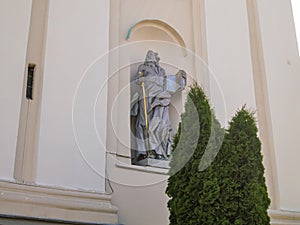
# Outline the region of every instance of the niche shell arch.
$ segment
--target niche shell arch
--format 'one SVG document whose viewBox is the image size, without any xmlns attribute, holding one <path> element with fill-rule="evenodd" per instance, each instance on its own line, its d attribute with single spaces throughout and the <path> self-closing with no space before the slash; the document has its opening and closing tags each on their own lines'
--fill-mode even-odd
<svg viewBox="0 0 300 225">
<path fill-rule="evenodd" d="M 130 40 L 134 35 L 135 32 L 140 29 L 148 27 L 153 28 L 155 28 L 164 32 L 177 44 L 181 46 L 184 52 L 184 56 L 187 56 L 186 45 L 181 35 L 171 26 L 165 22 L 160 20 L 156 20 L 148 19 L 145 20 L 139 21 L 139 22 L 135 24 L 131 27 L 129 29 L 126 36 L 126 40 Z"/>
</svg>

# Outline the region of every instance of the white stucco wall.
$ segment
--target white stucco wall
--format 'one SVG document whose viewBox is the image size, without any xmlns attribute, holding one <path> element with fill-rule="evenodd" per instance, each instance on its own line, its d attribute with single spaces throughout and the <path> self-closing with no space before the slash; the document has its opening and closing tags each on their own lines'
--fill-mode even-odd
<svg viewBox="0 0 300 225">
<path fill-rule="evenodd" d="M 1 110 L 0 125 L 0 179 L 12 179 L 13 175 L 14 164 L 17 140 L 19 121 L 19 117 L 25 68 L 25 63 L 27 44 L 31 10 L 31 0 L 25 0 L 21 1 L 15 0 L 0 0 L 0 29 L 1 33 L 0 38 L 0 59 L 1 63 L 0 82 L 0 106 Z"/>
<path fill-rule="evenodd" d="M 255 109 L 255 101 L 254 84 L 252 72 L 251 57 L 248 26 L 246 1 L 228 0 L 230 1 L 206 0 L 206 24 L 207 32 L 208 54 L 208 66 L 211 71 L 210 78 L 211 103 L 215 110 L 218 119 L 225 125 L 230 121 L 234 113 L 245 104 L 249 109 Z"/>
<path fill-rule="evenodd" d="M 280 205 L 283 210 L 300 211 L 300 182 L 298 173 L 300 170 L 299 160 L 300 156 L 299 145 L 300 147 L 299 130 L 300 124 L 299 120 L 300 110 L 299 99 L 300 93 L 299 89 L 300 77 L 300 59 L 298 53 L 294 26 L 290 1 L 272 0 L 267 0 L 263 1 L 258 1 L 259 12 L 264 54 L 266 64 L 268 91 L 273 131 L 273 135 L 277 165 L 280 199 Z"/>
<path fill-rule="evenodd" d="M 107 77 L 107 61 L 103 58 L 92 64 L 96 59 L 107 52 L 108 48 L 109 14 L 109 0 L 91 0 L 87 1 L 77 0 L 50 0 L 47 36 L 46 40 L 45 67 L 43 86 L 41 117 L 41 124 L 38 151 L 37 183 L 42 184 L 60 186 L 79 189 L 92 190 L 103 192 L 105 184 L 103 176 L 105 172 L 105 150 L 106 110 L 107 92 L 105 84 Z M 97 114 L 93 114 L 95 109 Z M 99 139 L 96 130 L 99 134 Z"/>
</svg>

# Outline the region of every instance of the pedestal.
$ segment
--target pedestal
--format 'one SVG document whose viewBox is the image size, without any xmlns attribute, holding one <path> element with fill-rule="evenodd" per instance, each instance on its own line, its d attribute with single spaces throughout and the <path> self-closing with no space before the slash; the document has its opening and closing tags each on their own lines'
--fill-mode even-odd
<svg viewBox="0 0 300 225">
<path fill-rule="evenodd" d="M 160 168 L 169 169 L 169 161 L 165 160 L 161 160 L 149 158 L 148 158 L 141 160 L 137 162 L 137 165 L 146 166 L 156 167 Z"/>
</svg>

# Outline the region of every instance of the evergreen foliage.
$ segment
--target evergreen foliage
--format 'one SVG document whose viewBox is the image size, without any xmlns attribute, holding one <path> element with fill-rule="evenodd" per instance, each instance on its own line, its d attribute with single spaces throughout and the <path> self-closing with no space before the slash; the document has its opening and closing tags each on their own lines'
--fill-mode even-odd
<svg viewBox="0 0 300 225">
<path fill-rule="evenodd" d="M 174 139 L 172 157 L 170 163 L 170 177 L 168 181 L 168 186 L 166 192 L 170 198 L 168 205 L 170 212 L 170 225 L 194 224 L 196 225 L 203 224 L 214 224 L 215 210 L 209 206 L 213 204 L 218 197 L 220 189 L 217 180 L 217 170 L 215 170 L 213 165 L 215 164 L 213 159 L 219 149 L 220 142 L 221 144 L 224 132 L 219 123 L 216 119 L 213 112 L 203 91 L 200 87 L 195 84 L 190 89 L 185 107 L 185 111 L 181 117 L 181 123 L 178 131 Z M 208 161 L 214 162 L 210 166 L 206 164 L 203 169 L 198 167 L 202 165 L 201 160 L 204 157 Z M 210 154 L 204 154 L 205 152 Z"/>
<path fill-rule="evenodd" d="M 229 125 L 228 134 L 226 137 L 220 156 L 217 161 L 221 170 L 218 178 L 221 191 L 220 196 L 220 203 L 224 206 L 223 210 L 224 218 L 231 224 L 254 225 L 252 224 L 266 225 L 270 224 L 270 220 L 267 211 L 270 204 L 270 200 L 268 197 L 267 188 L 265 183 L 264 168 L 262 161 L 261 144 L 257 134 L 258 131 L 253 113 L 250 112 L 244 107 L 236 113 Z"/>
<path fill-rule="evenodd" d="M 224 132 L 219 123 L 216 119 L 203 91 L 200 87 L 195 84 L 191 87 L 185 107 L 185 111 L 182 115 L 178 131 L 174 138 L 172 157 L 170 163 L 170 175 L 166 192 L 170 199 L 168 203 L 168 207 L 170 211 L 170 225 L 181 225 L 185 224 L 194 225 L 229 225 L 233 224 L 238 225 L 252 225 L 257 224 L 264 225 L 269 224 L 269 218 L 267 212 L 270 201 L 267 194 L 267 189 L 265 184 L 264 169 L 262 162 L 261 145 L 257 135 L 257 128 L 255 122 L 254 116 L 243 107 L 233 118 L 223 140 Z"/>
</svg>

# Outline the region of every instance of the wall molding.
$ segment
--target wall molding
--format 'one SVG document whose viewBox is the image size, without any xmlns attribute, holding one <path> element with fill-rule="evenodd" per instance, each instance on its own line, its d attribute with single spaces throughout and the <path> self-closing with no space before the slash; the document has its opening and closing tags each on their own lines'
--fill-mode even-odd
<svg viewBox="0 0 300 225">
<path fill-rule="evenodd" d="M 43 81 L 43 77 L 45 50 L 46 37 L 48 21 L 49 0 L 32 0 L 30 24 L 28 37 L 26 57 L 26 68 L 24 68 L 23 90 L 20 114 L 16 154 L 14 168 L 14 177 L 18 182 L 34 183 L 36 178 L 37 166 L 37 154 L 38 150 L 37 148 L 39 133 L 40 121 L 41 101 Z M 27 77 L 27 66 L 32 63 L 36 65 L 33 86 L 33 99 L 29 101 L 26 97 Z"/>
<path fill-rule="evenodd" d="M 91 192 L 80 190 L 75 190 L 53 187 L 19 184 L 12 182 L 0 181 L 0 214 L 18 216 L 30 217 L 44 219 L 52 219 L 93 223 L 97 222 L 106 223 L 117 223 L 118 219 L 117 214 L 118 211 L 116 207 L 111 204 L 111 196 L 106 194 L 95 192 Z"/>
<path fill-rule="evenodd" d="M 264 157 L 265 174 L 269 195 L 271 199 L 271 209 L 280 209 L 280 197 L 279 190 L 277 169 L 276 164 L 276 158 L 274 148 L 273 131 L 271 119 L 271 115 L 269 103 L 268 88 L 266 77 L 266 72 L 262 39 L 258 9 L 257 0 L 246 0 L 247 7 L 249 32 L 250 43 L 252 64 L 256 103 L 259 128 L 259 135 L 261 139 L 262 143 L 262 150 Z"/>
<path fill-rule="evenodd" d="M 269 213 L 269 215 L 271 219 L 271 224 L 274 225 L 300 225 L 300 212 L 287 211 L 281 210 L 271 210 L 270 208 Z"/>
</svg>

